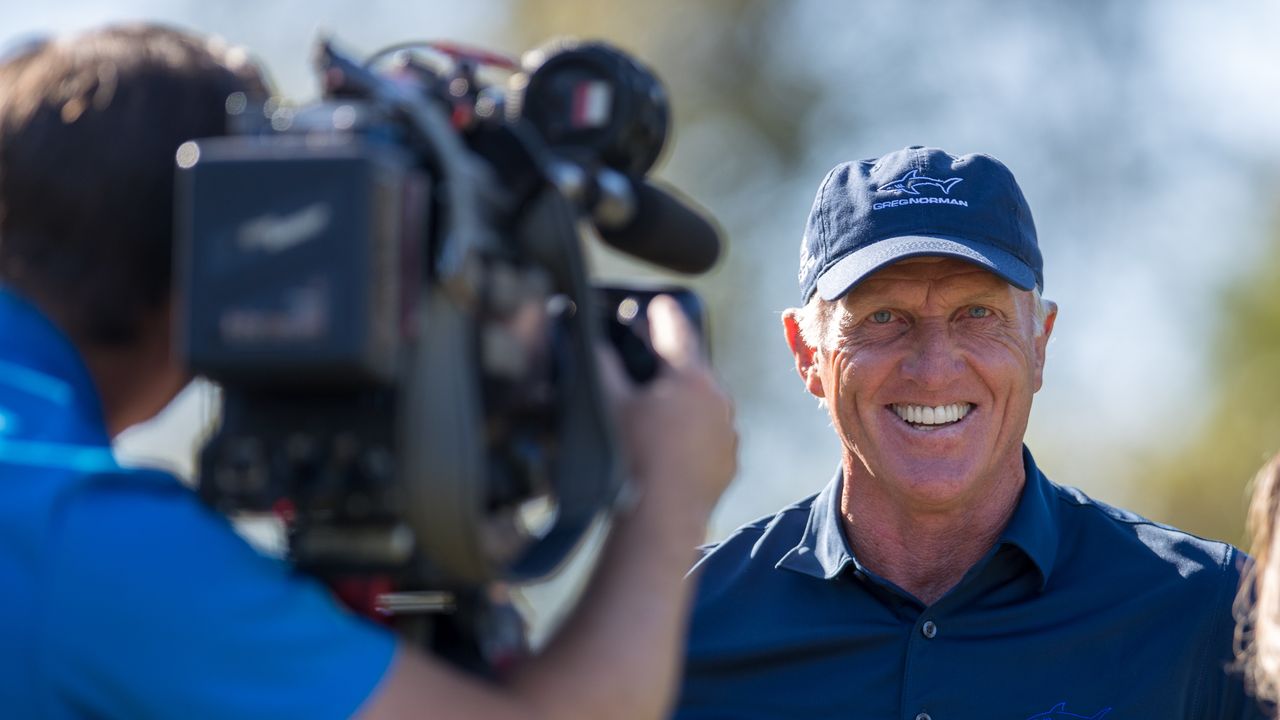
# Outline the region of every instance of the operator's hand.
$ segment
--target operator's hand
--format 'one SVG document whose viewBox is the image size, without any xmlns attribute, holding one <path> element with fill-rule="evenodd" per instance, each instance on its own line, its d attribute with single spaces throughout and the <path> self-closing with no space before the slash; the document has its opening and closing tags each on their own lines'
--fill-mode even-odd
<svg viewBox="0 0 1280 720">
<path fill-rule="evenodd" d="M 697 333 L 674 300 L 666 295 L 651 300 L 648 310 L 649 330 L 654 348 L 664 366 L 648 385 L 631 386 L 616 357 L 610 354 L 603 360 L 605 383 L 614 399 L 622 435 L 636 489 L 650 500 L 667 507 L 680 507 L 702 513 L 705 519 L 736 472 L 737 440 L 732 402 L 719 385 L 705 359 Z"/>
</svg>

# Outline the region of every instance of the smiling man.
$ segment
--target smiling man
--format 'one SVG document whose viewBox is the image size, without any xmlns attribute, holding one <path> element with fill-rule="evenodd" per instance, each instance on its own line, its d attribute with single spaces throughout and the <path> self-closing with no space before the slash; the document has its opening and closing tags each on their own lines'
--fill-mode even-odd
<svg viewBox="0 0 1280 720">
<path fill-rule="evenodd" d="M 700 586 L 692 627 L 679 718 L 900 718 L 904 720 L 1027 720 L 1263 717 L 1232 671 L 1232 602 L 1239 580 L 1240 552 L 1118 510 L 1048 481 L 1022 443 L 1034 394 L 1039 389 L 1057 307 L 1042 299 L 1043 265 L 1030 210 L 1010 171 L 992 157 L 913 147 L 872 160 L 842 164 L 830 172 L 819 189 L 803 240 L 800 279 L 805 305 L 783 314 L 785 335 L 805 388 L 824 403 L 843 449 L 838 472 L 822 492 L 741 529 L 707 552 L 695 570 Z"/>
</svg>

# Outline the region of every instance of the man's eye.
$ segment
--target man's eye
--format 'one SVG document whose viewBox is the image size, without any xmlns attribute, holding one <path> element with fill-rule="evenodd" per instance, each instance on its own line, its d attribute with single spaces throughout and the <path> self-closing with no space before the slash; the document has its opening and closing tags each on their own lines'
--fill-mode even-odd
<svg viewBox="0 0 1280 720">
<path fill-rule="evenodd" d="M 871 314 L 870 318 L 873 324 L 886 324 L 892 321 L 893 315 L 889 310 L 880 310 Z"/>
<path fill-rule="evenodd" d="M 989 316 L 991 312 L 989 309 L 981 306 L 974 306 L 969 308 L 968 313 L 968 317 L 973 318 L 984 318 Z"/>
</svg>

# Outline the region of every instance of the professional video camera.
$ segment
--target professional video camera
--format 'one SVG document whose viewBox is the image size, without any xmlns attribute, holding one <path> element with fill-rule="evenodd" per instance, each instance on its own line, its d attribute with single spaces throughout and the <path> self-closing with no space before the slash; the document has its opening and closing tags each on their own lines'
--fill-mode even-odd
<svg viewBox="0 0 1280 720">
<path fill-rule="evenodd" d="M 241 95 L 227 100 L 238 134 L 186 143 L 178 152 L 180 342 L 190 368 L 220 383 L 225 404 L 220 428 L 201 454 L 202 496 L 226 513 L 272 512 L 286 520 L 290 560 L 325 579 L 357 610 L 385 619 L 429 646 L 440 645 L 441 616 L 451 618 L 450 642 L 492 643 L 491 585 L 543 577 L 560 565 L 592 523 L 622 495 L 617 450 L 596 366 L 595 346 L 606 335 L 622 348 L 628 369 L 640 382 L 655 369 L 654 359 L 627 323 L 641 324 L 650 290 L 592 288 L 587 281 L 580 238 L 589 220 L 607 244 L 664 267 L 690 273 L 708 270 L 719 252 L 715 227 L 673 194 L 643 179 L 659 155 L 668 127 L 667 97 L 657 78 L 628 56 L 601 43 L 560 42 L 529 54 L 520 65 L 497 56 L 440 43 L 395 45 L 362 65 L 323 41 L 317 52 L 325 99 L 299 109 L 272 102 L 256 109 Z M 696 295 L 677 292 L 688 313 L 700 317 Z M 492 662 L 493 651 L 480 648 L 481 663 Z"/>
</svg>

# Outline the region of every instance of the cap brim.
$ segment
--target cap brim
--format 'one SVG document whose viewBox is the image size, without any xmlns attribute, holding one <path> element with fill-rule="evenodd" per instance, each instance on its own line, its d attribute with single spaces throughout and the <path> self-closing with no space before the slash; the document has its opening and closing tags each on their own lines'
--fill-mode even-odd
<svg viewBox="0 0 1280 720">
<path fill-rule="evenodd" d="M 905 259 L 917 257 L 951 257 L 970 262 L 990 271 L 1021 290 L 1031 290 L 1037 286 L 1036 275 L 1029 265 L 1007 252 L 986 244 L 970 240 L 941 236 L 927 236 L 913 235 L 884 239 L 856 251 L 840 259 L 817 278 L 816 293 L 825 300 L 832 301 L 841 297 L 869 275 L 886 266 Z"/>
</svg>

